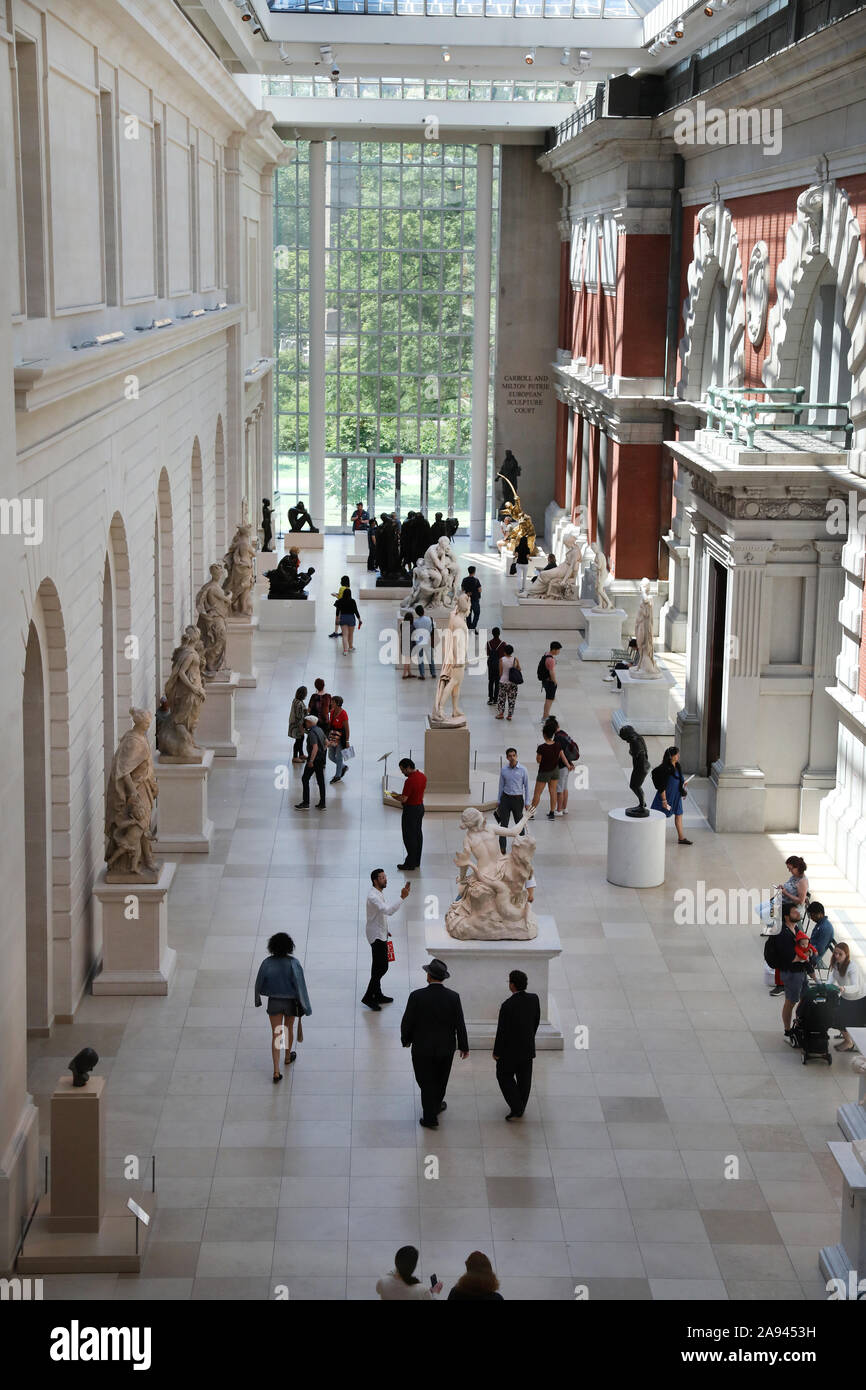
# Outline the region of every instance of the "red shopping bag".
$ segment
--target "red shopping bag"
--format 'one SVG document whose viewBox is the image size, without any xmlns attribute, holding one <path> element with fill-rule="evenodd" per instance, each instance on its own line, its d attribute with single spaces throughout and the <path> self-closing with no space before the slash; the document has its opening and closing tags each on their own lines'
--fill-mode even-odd
<svg viewBox="0 0 866 1390">
<path fill-rule="evenodd" d="M 393 941 L 389 935 L 387 942 L 387 959 L 389 963 L 393 963 L 395 960 L 395 955 Z"/>
</svg>

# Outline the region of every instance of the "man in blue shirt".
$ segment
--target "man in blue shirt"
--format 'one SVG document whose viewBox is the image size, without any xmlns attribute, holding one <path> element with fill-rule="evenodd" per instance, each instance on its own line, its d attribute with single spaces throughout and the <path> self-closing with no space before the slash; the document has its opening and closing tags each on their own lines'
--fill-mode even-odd
<svg viewBox="0 0 866 1390">
<path fill-rule="evenodd" d="M 513 815 L 515 823 L 519 823 L 530 806 L 530 794 L 528 774 L 526 769 L 518 760 L 517 750 L 513 747 L 506 750 L 506 764 L 501 767 L 498 794 L 498 805 L 495 817 L 500 826 L 507 827 Z M 499 837 L 500 851 L 504 854 L 506 850 L 506 837 Z"/>
<path fill-rule="evenodd" d="M 816 954 L 811 963 L 812 967 L 823 967 L 824 963 L 823 956 L 833 940 L 834 934 L 832 924 L 825 914 L 824 906 L 819 902 L 812 902 L 807 909 L 807 914 L 812 924 L 810 935 L 810 944 L 815 948 Z"/>
</svg>

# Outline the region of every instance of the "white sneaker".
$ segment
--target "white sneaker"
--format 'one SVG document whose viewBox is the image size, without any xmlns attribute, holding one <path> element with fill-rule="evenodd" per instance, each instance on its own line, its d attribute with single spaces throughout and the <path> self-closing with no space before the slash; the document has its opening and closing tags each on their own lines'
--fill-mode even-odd
<svg viewBox="0 0 866 1390">
<path fill-rule="evenodd" d="M 553 813 L 556 817 L 560 817 L 564 814 L 563 811 L 557 810 Z"/>
</svg>

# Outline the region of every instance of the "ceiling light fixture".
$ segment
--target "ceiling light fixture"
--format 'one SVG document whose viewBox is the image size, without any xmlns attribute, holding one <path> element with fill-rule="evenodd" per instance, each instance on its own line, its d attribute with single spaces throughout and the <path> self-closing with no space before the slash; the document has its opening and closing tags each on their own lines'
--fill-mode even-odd
<svg viewBox="0 0 866 1390">
<path fill-rule="evenodd" d="M 707 18 L 712 17 L 714 13 L 714 9 L 713 6 L 708 4 L 704 8 L 704 13 Z"/>
<path fill-rule="evenodd" d="M 253 25 L 252 30 L 253 35 L 262 33 L 262 27 L 258 21 L 256 20 Z"/>
<path fill-rule="evenodd" d="M 252 12 L 246 2 L 244 8 L 241 14 L 241 20 L 244 22 L 250 22 L 253 18 Z"/>
<path fill-rule="evenodd" d="M 451 54 L 450 50 L 447 46 L 443 45 L 441 48 L 441 57 L 443 62 L 447 63 L 451 61 Z"/>
<path fill-rule="evenodd" d="M 291 65 L 292 61 L 291 53 L 288 45 L 283 42 L 279 46 L 278 50 L 280 61 L 287 65 Z"/>
<path fill-rule="evenodd" d="M 685 32 L 684 19 L 678 19 L 673 27 L 673 37 L 678 40 L 684 37 Z"/>
<path fill-rule="evenodd" d="M 534 46 L 526 51 L 524 58 L 525 64 L 531 66 L 535 63 L 536 50 Z"/>
<path fill-rule="evenodd" d="M 559 61 L 561 66 L 566 67 L 570 67 L 571 57 L 571 48 L 564 48 Z"/>
</svg>

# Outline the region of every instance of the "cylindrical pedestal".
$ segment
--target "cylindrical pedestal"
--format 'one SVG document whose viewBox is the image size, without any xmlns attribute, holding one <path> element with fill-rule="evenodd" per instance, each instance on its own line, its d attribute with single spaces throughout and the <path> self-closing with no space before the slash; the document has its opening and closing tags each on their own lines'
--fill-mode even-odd
<svg viewBox="0 0 866 1390">
<path fill-rule="evenodd" d="M 102 1095 L 106 1082 L 103 1076 L 91 1076 L 83 1087 L 73 1087 L 71 1074 L 60 1078 L 51 1101 L 50 1215 L 46 1223 L 49 1230 L 61 1232 L 99 1232 L 103 1209 L 104 1130 L 103 1126 Z"/>
<path fill-rule="evenodd" d="M 634 888 L 649 888 L 661 885 L 665 878 L 665 831 L 667 818 L 661 811 L 650 811 L 648 818 L 627 817 L 624 809 L 615 809 L 608 812 L 607 881 L 616 885 Z"/>
</svg>

